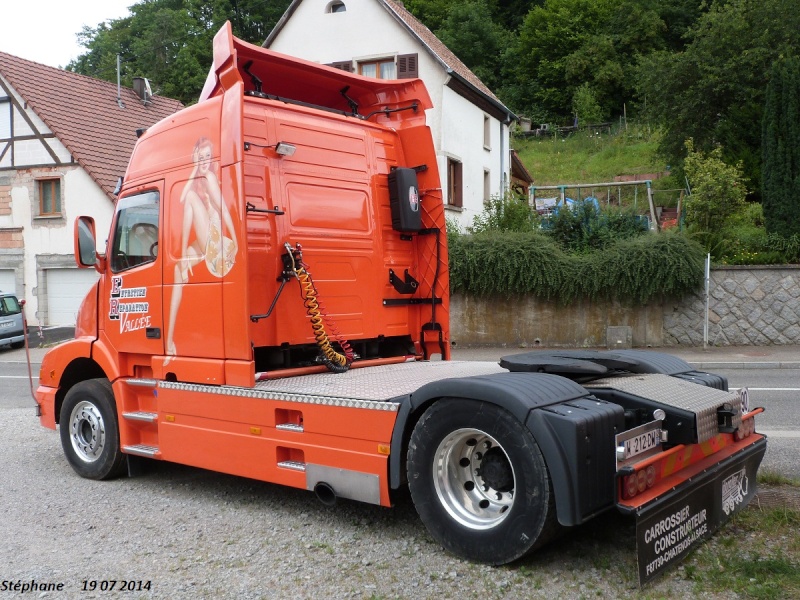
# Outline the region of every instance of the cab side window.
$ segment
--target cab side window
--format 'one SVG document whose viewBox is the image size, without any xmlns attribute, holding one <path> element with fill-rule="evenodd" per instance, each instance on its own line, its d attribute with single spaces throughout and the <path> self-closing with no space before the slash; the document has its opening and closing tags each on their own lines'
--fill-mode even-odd
<svg viewBox="0 0 800 600">
<path fill-rule="evenodd" d="M 111 250 L 111 268 L 114 273 L 133 268 L 156 260 L 158 252 L 159 214 L 159 194 L 155 190 L 118 199 L 116 222 Z"/>
</svg>

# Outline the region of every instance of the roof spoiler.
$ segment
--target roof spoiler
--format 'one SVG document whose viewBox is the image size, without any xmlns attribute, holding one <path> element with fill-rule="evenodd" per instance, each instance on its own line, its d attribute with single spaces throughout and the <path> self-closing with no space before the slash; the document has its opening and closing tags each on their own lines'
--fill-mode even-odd
<svg viewBox="0 0 800 600">
<path fill-rule="evenodd" d="M 200 102 L 223 93 L 238 83 L 243 83 L 246 94 L 318 107 L 364 118 L 377 114 L 388 118 L 400 109 L 404 119 L 432 107 L 430 97 L 421 79 L 384 80 L 369 78 L 283 54 L 245 42 L 233 36 L 230 22 L 226 22 L 214 37 L 213 62 L 200 97 Z M 413 112 L 406 109 L 416 104 Z"/>
</svg>

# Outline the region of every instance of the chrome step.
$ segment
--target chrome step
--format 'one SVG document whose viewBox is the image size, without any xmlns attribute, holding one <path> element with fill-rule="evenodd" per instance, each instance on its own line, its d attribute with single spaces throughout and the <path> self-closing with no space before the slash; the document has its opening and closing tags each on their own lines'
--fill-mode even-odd
<svg viewBox="0 0 800 600">
<path fill-rule="evenodd" d="M 154 388 L 156 387 L 158 382 L 156 379 L 146 378 L 128 378 L 123 380 L 124 382 L 131 386 L 139 387 Z"/>
<path fill-rule="evenodd" d="M 279 424 L 274 427 L 278 430 L 289 431 L 301 433 L 305 431 L 303 425 L 296 424 L 290 423 L 283 423 Z"/>
<path fill-rule="evenodd" d="M 127 420 L 139 421 L 151 423 L 156 422 L 158 418 L 158 414 L 150 412 L 142 411 L 137 411 L 133 412 L 127 412 L 123 413 L 123 417 Z"/>
<path fill-rule="evenodd" d="M 156 447 L 142 444 L 135 445 L 131 445 L 122 447 L 123 452 L 127 453 L 141 456 L 154 458 L 160 456 L 160 449 Z"/>
<path fill-rule="evenodd" d="M 283 468 L 303 472 L 307 469 L 305 463 L 294 461 L 283 461 L 278 463 L 277 462 L 277 466 Z"/>
</svg>

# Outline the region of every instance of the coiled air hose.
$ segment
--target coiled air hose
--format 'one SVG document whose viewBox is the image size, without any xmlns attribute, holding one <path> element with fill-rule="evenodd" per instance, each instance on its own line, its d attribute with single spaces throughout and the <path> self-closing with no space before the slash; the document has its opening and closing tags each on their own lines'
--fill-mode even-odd
<svg viewBox="0 0 800 600">
<path fill-rule="evenodd" d="M 321 353 L 319 359 L 329 370 L 335 373 L 343 373 L 349 369 L 354 359 L 354 353 L 348 341 L 340 335 L 325 313 L 317 297 L 318 293 L 312 278 L 298 252 L 297 257 L 290 251 L 292 269 L 300 284 L 301 293 L 306 311 L 311 320 L 311 324 L 316 343 Z M 342 352 L 337 352 L 332 344 L 328 330 L 329 328 L 335 341 L 340 345 Z"/>
</svg>

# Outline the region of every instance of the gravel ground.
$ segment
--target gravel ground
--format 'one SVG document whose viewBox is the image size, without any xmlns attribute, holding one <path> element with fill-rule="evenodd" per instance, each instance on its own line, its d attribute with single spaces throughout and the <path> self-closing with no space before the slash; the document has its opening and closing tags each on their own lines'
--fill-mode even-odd
<svg viewBox="0 0 800 600">
<path fill-rule="evenodd" d="M 613 514 L 571 531 L 529 558 L 500 569 L 473 564 L 446 554 L 426 533 L 406 492 L 392 509 L 341 500 L 332 508 L 322 505 L 312 493 L 167 463 L 153 463 L 151 470 L 136 478 L 97 483 L 76 476 L 63 458 L 58 433 L 42 428 L 30 409 L 4 409 L 0 414 L 0 582 L 64 583 L 63 592 L 29 593 L 21 597 L 64 598 L 503 598 L 697 598 L 681 566 L 639 592 L 637 586 L 633 522 Z M 82 592 L 83 581 L 150 581 L 150 591 L 114 592 Z M 0 589 L 0 600 L 22 594 Z M 699 597 L 731 599 L 731 593 Z"/>
</svg>

